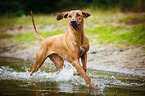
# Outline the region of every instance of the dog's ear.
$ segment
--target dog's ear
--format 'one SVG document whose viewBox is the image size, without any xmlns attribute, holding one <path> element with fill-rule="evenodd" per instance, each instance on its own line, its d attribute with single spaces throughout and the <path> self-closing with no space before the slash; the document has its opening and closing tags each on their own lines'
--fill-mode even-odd
<svg viewBox="0 0 145 96">
<path fill-rule="evenodd" d="M 82 11 L 83 17 L 86 18 L 90 16 L 90 14 L 86 12 Z"/>
<path fill-rule="evenodd" d="M 57 20 L 61 20 L 61 19 L 69 17 L 68 16 L 68 12 L 61 12 L 63 13 L 58 13 L 57 16 Z"/>
</svg>

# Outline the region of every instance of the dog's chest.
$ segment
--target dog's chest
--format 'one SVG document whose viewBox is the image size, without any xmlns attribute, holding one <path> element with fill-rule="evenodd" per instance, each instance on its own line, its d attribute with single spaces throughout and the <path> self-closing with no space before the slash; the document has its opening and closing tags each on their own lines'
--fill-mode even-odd
<svg viewBox="0 0 145 96">
<path fill-rule="evenodd" d="M 80 56 L 81 56 L 85 53 L 86 49 L 81 46 L 80 47 Z"/>
</svg>

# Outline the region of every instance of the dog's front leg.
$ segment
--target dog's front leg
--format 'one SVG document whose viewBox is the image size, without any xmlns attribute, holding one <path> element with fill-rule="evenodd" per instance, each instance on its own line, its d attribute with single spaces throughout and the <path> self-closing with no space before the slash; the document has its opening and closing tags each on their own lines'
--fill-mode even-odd
<svg viewBox="0 0 145 96">
<path fill-rule="evenodd" d="M 91 80 L 87 74 L 85 72 L 81 66 L 79 62 L 79 59 L 75 59 L 73 60 L 72 61 L 72 65 L 74 66 L 84 79 L 87 85 L 89 85 L 89 86 L 94 88 L 98 88 L 98 87 L 94 85 L 91 81 Z"/>
<path fill-rule="evenodd" d="M 91 87 L 95 88 L 94 84 L 91 82 L 91 80 L 84 70 L 80 64 L 79 60 L 79 56 L 78 55 L 79 51 L 77 52 L 78 51 L 74 52 L 70 50 L 69 49 L 69 53 L 71 58 L 72 65 L 74 66 L 84 79 L 87 85 L 89 85 Z"/>
<path fill-rule="evenodd" d="M 87 69 L 86 67 L 87 61 L 87 53 L 86 53 L 82 55 L 81 58 L 82 63 L 82 67 L 86 73 Z M 74 72 L 74 75 L 80 75 L 80 73 L 78 72 Z"/>
<path fill-rule="evenodd" d="M 84 79 L 86 83 L 86 84 L 90 85 L 91 84 L 91 80 L 87 75 L 81 66 L 78 59 L 74 59 L 76 60 L 72 60 L 72 65 L 74 66 Z"/>
<path fill-rule="evenodd" d="M 86 53 L 82 55 L 81 58 L 82 63 L 84 71 L 86 72 L 87 70 L 87 65 L 86 67 L 87 63 L 87 53 Z"/>
</svg>

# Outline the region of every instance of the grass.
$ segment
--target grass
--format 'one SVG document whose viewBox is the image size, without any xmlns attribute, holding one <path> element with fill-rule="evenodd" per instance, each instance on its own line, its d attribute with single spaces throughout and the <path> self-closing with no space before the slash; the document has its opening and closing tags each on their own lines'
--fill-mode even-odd
<svg viewBox="0 0 145 96">
<path fill-rule="evenodd" d="M 27 43 L 35 45 L 34 42 L 34 41 L 39 40 L 34 33 L 35 32 L 27 32 L 29 33 L 25 33 L 17 34 L 15 35 L 14 38 L 17 42 L 19 44 L 26 44 Z M 62 30 L 57 30 L 53 32 L 39 32 L 39 34 L 45 38 L 47 38 L 55 35 L 62 34 L 65 32 Z"/>
<path fill-rule="evenodd" d="M 121 11 L 119 8 L 116 8 L 112 9 L 105 10 L 99 9 L 85 9 L 85 11 L 91 13 L 91 15 L 88 20 L 87 18 L 85 21 L 86 23 L 99 24 L 111 22 L 118 21 L 119 19 L 123 20 L 120 18 L 125 17 L 125 14 L 122 12 Z"/>
<path fill-rule="evenodd" d="M 13 38 L 15 36 L 11 34 L 0 33 L 0 39 Z"/>
<path fill-rule="evenodd" d="M 89 37 L 89 40 L 92 41 L 95 39 L 97 40 L 96 44 L 109 44 L 111 43 L 116 44 L 131 45 L 144 44 L 145 42 L 145 26 L 143 25 L 141 25 L 129 27 L 117 25 L 100 25 L 102 26 L 95 27 L 95 28 L 91 30 L 87 29 L 85 29 L 85 33 L 89 35 L 91 35 L 91 37 Z M 6 35 L 8 38 L 11 37 L 15 38 L 16 42 L 20 44 L 24 44 L 30 42 L 28 43 L 33 44 L 33 41 L 38 40 L 40 40 L 35 36 L 34 32 L 30 32 L 26 33 L 16 34 L 15 36 L 11 35 L 13 36 Z M 66 31 L 62 30 L 57 30 L 53 32 L 39 32 L 40 35 L 46 38 L 48 38 L 48 37 L 60 34 L 62 34 Z"/>
<path fill-rule="evenodd" d="M 122 22 L 126 21 L 139 22 L 143 23 L 144 21 L 145 23 L 145 14 L 141 15 L 138 15 L 127 17 L 120 18 L 119 22 L 120 21 L 124 21 Z"/>
<path fill-rule="evenodd" d="M 96 44 L 108 44 L 113 43 L 113 44 L 132 45 L 145 44 L 145 26 L 143 23 L 145 20 L 145 14 L 141 15 L 136 14 L 138 13 L 133 13 L 133 15 L 126 15 L 130 13 L 124 13 L 119 10 L 120 9 L 115 9 L 107 10 L 107 11 L 96 9 L 98 10 L 85 9 L 85 11 L 91 13 L 91 16 L 85 20 L 86 27 L 85 28 L 85 33 L 89 35 L 89 40 L 92 41 L 95 39 L 97 41 Z M 10 18 L 4 17 L 0 17 L 0 28 L 6 28 L 10 26 L 14 26 L 19 25 L 23 26 L 24 25 L 31 25 L 31 17 L 29 14 L 28 16 L 22 15 L 24 16 Z M 17 43 L 22 44 L 29 43 L 33 44 L 35 42 L 34 41 L 38 40 L 34 33 L 34 32 L 21 33 L 13 35 L 11 34 L 7 34 L 3 32 L 4 33 L 0 33 L 0 39 L 10 38 L 14 38 L 16 42 Z M 38 15 L 34 14 L 34 19 L 36 24 L 39 25 L 59 25 L 66 26 L 67 24 L 67 20 L 63 20 L 59 21 L 56 20 L 56 14 L 45 15 L 41 14 Z M 58 30 L 51 32 L 41 32 L 41 29 L 39 33 L 39 34 L 46 38 L 47 38 L 54 35 L 61 34 L 65 32 L 64 30 Z M 133 22 L 137 22 L 136 25 L 132 25 L 135 23 L 131 23 L 128 27 L 128 25 L 123 25 L 119 23 L 115 25 L 111 22 L 126 22 L 130 21 Z M 93 26 L 96 25 L 98 26 Z"/>
<path fill-rule="evenodd" d="M 19 17 L 15 17 L 11 18 L 13 17 L 9 18 L 5 17 L 0 17 L 0 26 L 6 27 L 19 25 L 23 26 L 21 25 L 31 25 L 32 24 L 31 21 L 31 16 L 29 15 L 27 16 L 23 15 Z M 56 14 L 54 15 L 55 14 L 51 15 L 47 15 L 43 14 L 45 15 L 34 15 L 34 19 L 36 24 L 39 25 L 53 25 L 51 24 L 57 25 L 62 24 L 63 25 L 67 24 L 66 20 L 57 21 L 56 18 Z"/>
<path fill-rule="evenodd" d="M 91 38 L 89 39 L 91 40 L 96 39 L 97 43 L 100 44 L 109 44 L 111 43 L 116 44 L 131 45 L 144 44 L 145 42 L 145 26 L 143 25 L 134 26 L 130 27 L 118 25 L 103 25 L 96 27 L 92 30 L 87 29 L 85 30 L 87 34 L 95 35 Z"/>
</svg>

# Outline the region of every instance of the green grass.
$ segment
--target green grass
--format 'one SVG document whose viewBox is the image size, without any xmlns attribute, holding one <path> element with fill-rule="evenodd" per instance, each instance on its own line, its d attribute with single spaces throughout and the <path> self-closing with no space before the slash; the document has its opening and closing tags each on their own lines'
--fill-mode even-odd
<svg viewBox="0 0 145 96">
<path fill-rule="evenodd" d="M 126 17 L 120 18 L 119 21 L 128 21 L 137 22 L 141 22 L 141 23 L 145 22 L 145 14 L 141 15 L 131 16 L 129 18 L 128 16 Z"/>
<path fill-rule="evenodd" d="M 99 26 L 93 29 L 94 30 L 85 29 L 85 30 L 87 34 L 91 34 L 93 37 L 89 39 L 91 40 L 96 39 L 97 42 L 95 43 L 104 44 L 108 44 L 112 43 L 117 44 L 130 45 L 145 44 L 145 26 L 143 25 L 141 25 L 129 27 L 117 25 L 103 25 Z"/>
<path fill-rule="evenodd" d="M 15 36 L 11 34 L 0 33 L 0 39 L 13 38 Z"/>
<path fill-rule="evenodd" d="M 14 26 L 15 25 L 14 22 L 16 22 L 16 18 L 0 18 L 0 26 L 3 27 Z"/>
<path fill-rule="evenodd" d="M 23 15 L 23 16 L 10 18 L 4 17 L 0 17 L 0 26 L 2 27 L 6 27 L 19 25 L 23 26 L 21 25 L 31 25 L 32 24 L 31 21 L 31 16 L 29 15 L 27 16 Z M 53 25 L 51 24 L 56 25 L 61 24 L 62 25 L 66 25 L 67 24 L 66 20 L 62 20 L 58 21 L 56 19 L 56 14 L 50 15 L 35 15 L 34 13 L 34 20 L 37 25 Z"/>
<path fill-rule="evenodd" d="M 139 15 L 136 13 L 133 14 L 135 15 L 127 15 L 130 13 L 124 13 L 122 12 L 118 9 L 111 9 L 106 11 L 98 9 L 97 10 L 85 9 L 86 12 L 91 13 L 91 15 L 90 17 L 85 19 L 85 25 L 86 23 L 87 27 L 85 27 L 85 33 L 89 35 L 89 38 L 90 42 L 94 40 L 94 39 L 97 41 L 96 44 L 108 44 L 112 43 L 115 44 L 132 45 L 145 44 L 145 26 L 143 23 L 145 20 L 145 14 L 143 15 Z M 29 14 L 28 16 L 22 15 L 24 16 L 10 18 L 4 17 L 0 17 L 0 28 L 19 25 L 23 26 L 24 25 L 31 25 L 31 17 Z M 14 38 L 16 42 L 17 43 L 22 44 L 29 43 L 33 44 L 35 42 L 33 41 L 40 40 L 35 36 L 34 32 L 21 33 L 13 35 L 11 34 L 7 34 L 3 32 L 4 33 L 0 33 L 0 39 L 10 38 Z M 34 18 L 36 26 L 37 25 L 58 25 L 67 26 L 67 20 L 63 20 L 57 21 L 56 18 L 56 14 L 44 15 L 45 14 L 39 15 L 34 14 Z M 65 32 L 64 30 L 57 30 L 53 32 L 39 32 L 40 35 L 46 38 L 59 34 L 61 34 Z M 115 25 L 111 22 L 115 22 L 117 21 L 126 22 L 128 21 L 133 22 L 137 22 L 135 26 L 131 23 L 128 27 L 128 25 L 123 25 L 119 23 Z M 97 25 L 97 27 L 95 26 L 93 25 Z"/>
<path fill-rule="evenodd" d="M 111 22 L 117 21 L 121 18 L 125 16 L 127 16 L 122 12 L 121 11 L 119 8 L 110 9 L 106 10 L 99 9 L 95 9 L 91 8 L 93 9 L 89 8 L 91 9 L 85 9 L 83 10 L 87 12 L 92 14 L 91 15 L 87 20 L 86 18 L 85 23 L 98 24 L 106 23 Z"/>
<path fill-rule="evenodd" d="M 142 26 L 133 26 L 132 29 L 131 34 L 129 36 L 129 41 L 134 44 L 145 44 L 145 25 L 140 25 Z"/>
<path fill-rule="evenodd" d="M 27 32 L 29 33 L 25 33 L 17 34 L 15 35 L 14 38 L 15 39 L 17 43 L 21 44 L 25 44 L 29 43 L 30 44 L 34 44 L 35 45 L 34 41 L 39 40 L 36 36 L 34 32 Z M 48 37 L 60 34 L 63 34 L 65 32 L 62 30 L 57 30 L 53 32 L 39 32 L 39 34 L 45 38 L 49 38 Z"/>
<path fill-rule="evenodd" d="M 93 39 L 96 39 L 96 44 L 111 44 L 109 43 L 117 44 L 130 45 L 145 44 L 145 27 L 144 25 L 140 25 L 136 26 L 128 27 L 121 25 L 123 26 L 117 25 L 100 25 L 102 26 L 95 27 L 95 28 L 91 30 L 89 29 L 85 29 L 85 33 L 89 35 L 90 35 L 89 38 L 90 41 L 93 41 Z M 15 36 L 11 36 L 18 42 L 16 43 L 23 44 L 28 43 L 33 44 L 33 41 L 38 40 L 40 40 L 35 36 L 34 32 L 30 32 L 26 33 L 16 34 Z M 57 30 L 53 32 L 39 32 L 39 34 L 45 38 L 49 38 L 48 37 L 56 35 L 65 33 L 65 31 L 63 30 Z M 7 34 L 6 36 L 8 37 Z"/>
</svg>

